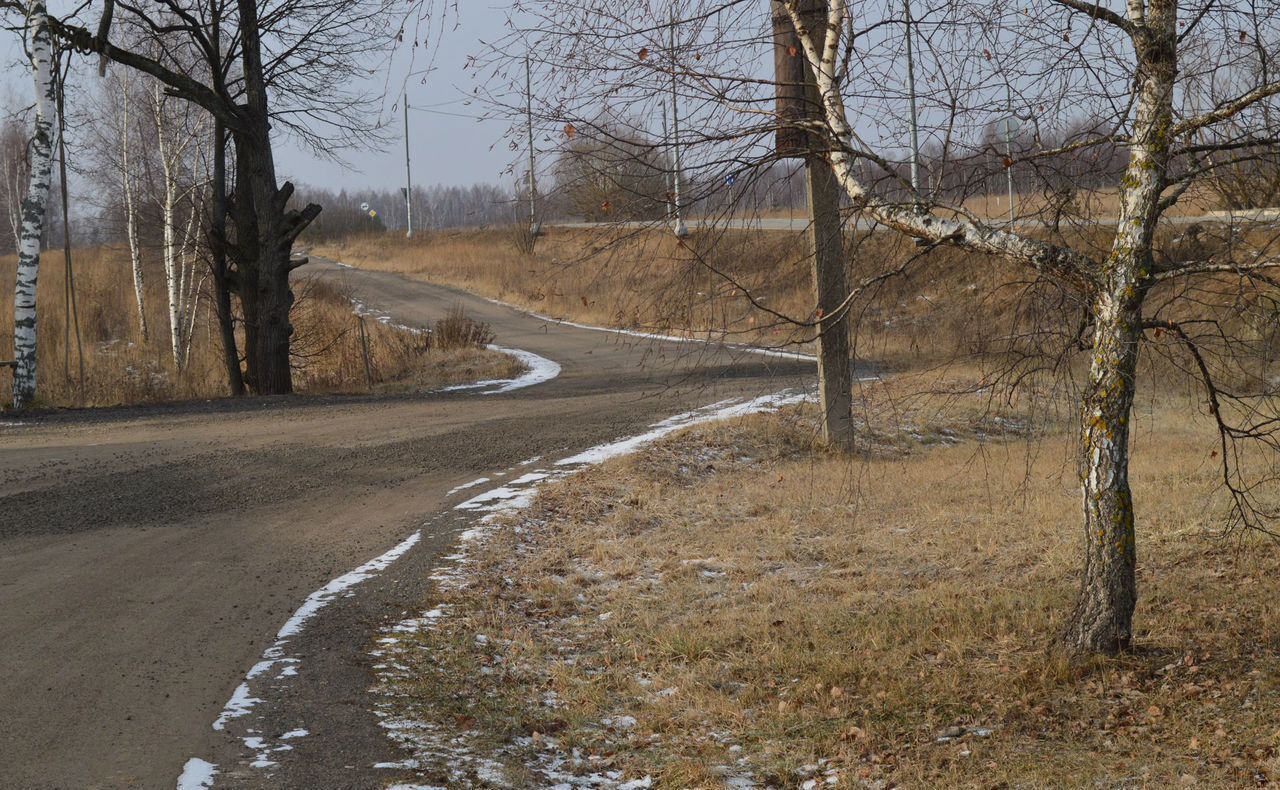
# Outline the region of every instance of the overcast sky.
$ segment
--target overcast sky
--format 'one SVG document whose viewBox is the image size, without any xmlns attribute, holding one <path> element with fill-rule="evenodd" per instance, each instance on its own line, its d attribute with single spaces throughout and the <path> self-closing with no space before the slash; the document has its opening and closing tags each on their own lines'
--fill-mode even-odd
<svg viewBox="0 0 1280 790">
<path fill-rule="evenodd" d="M 503 173 L 519 154 L 511 152 L 502 137 L 510 122 L 474 120 L 478 110 L 461 104 L 473 87 L 470 73 L 463 69 L 468 56 L 479 54 L 484 41 L 492 41 L 503 35 L 508 3 L 491 0 L 468 0 L 452 13 L 446 35 L 431 34 L 434 47 L 430 71 L 425 70 L 427 56 L 419 53 L 416 68 L 420 73 L 410 78 L 408 63 L 398 63 L 377 77 L 377 87 L 388 86 L 394 95 L 407 85 L 410 106 L 423 108 L 410 113 L 410 151 L 415 185 L 491 183 L 511 180 Z M 384 112 L 393 138 L 386 150 L 349 151 L 345 155 L 346 163 L 327 161 L 285 139 L 278 142 L 277 163 L 281 178 L 300 183 L 358 191 L 367 188 L 399 188 L 405 182 L 403 118 L 397 94 L 386 99 Z M 0 55 L 3 59 L 4 94 L 22 103 L 30 102 L 31 79 L 23 64 L 21 43 L 16 34 L 6 33 L 0 43 Z"/>
<path fill-rule="evenodd" d="M 477 55 L 483 47 L 482 41 L 493 41 L 503 35 L 508 3 L 491 0 L 469 0 L 450 13 L 449 29 L 444 36 L 430 35 L 434 46 L 430 71 L 407 79 L 407 64 L 394 64 L 385 78 L 393 93 L 406 84 L 410 106 L 417 108 L 410 113 L 410 151 L 415 185 L 488 183 L 510 180 L 502 173 L 518 154 L 511 152 L 502 138 L 509 122 L 474 119 L 479 109 L 462 105 L 473 86 L 471 74 L 463 69 L 468 56 Z M 324 161 L 285 141 L 276 157 L 282 177 L 320 186 L 356 188 L 401 186 L 405 185 L 403 119 L 398 97 L 389 95 L 385 103 L 395 141 L 384 151 L 350 151 L 346 165 Z M 416 69 L 422 71 L 428 55 L 420 54 Z"/>
</svg>

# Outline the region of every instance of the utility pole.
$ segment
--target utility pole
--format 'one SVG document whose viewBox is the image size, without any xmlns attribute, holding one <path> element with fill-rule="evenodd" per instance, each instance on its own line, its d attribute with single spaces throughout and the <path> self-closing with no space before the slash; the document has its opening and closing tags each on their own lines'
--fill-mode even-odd
<svg viewBox="0 0 1280 790">
<path fill-rule="evenodd" d="M 1016 217 L 1015 194 L 1014 186 L 1012 137 L 1015 130 L 1015 117 L 1013 111 L 1012 90 L 1010 85 L 1007 90 L 1008 115 L 1005 121 L 1006 163 L 1007 184 L 1009 203 L 1009 217 L 1010 227 L 1014 224 Z"/>
<path fill-rule="evenodd" d="M 828 144 L 822 136 L 797 125 L 801 120 L 820 120 L 821 99 L 815 78 L 803 55 L 791 20 L 780 0 L 772 0 L 778 116 L 777 152 L 780 157 L 803 157 L 805 162 L 816 303 L 818 375 L 824 441 L 848 452 L 854 449 L 856 439 L 852 413 L 852 349 L 849 332 L 848 288 L 839 205 L 839 185 L 830 162 L 822 155 Z M 823 25 L 825 4 L 820 0 L 800 0 L 800 13 L 813 22 L 811 29 L 819 29 Z"/>
<path fill-rule="evenodd" d="M 909 97 L 911 158 L 910 165 L 910 178 L 913 195 L 913 202 L 918 209 L 920 205 L 920 154 L 918 130 L 917 99 L 914 69 L 913 46 L 913 24 L 910 5 L 910 0 L 904 0 L 904 15 L 906 30 L 906 46 L 908 93 Z"/>
<path fill-rule="evenodd" d="M 531 65 L 529 57 L 526 53 L 525 60 L 526 82 L 526 105 L 527 127 L 528 159 L 529 222 L 530 234 L 536 238 L 540 233 L 540 225 L 537 220 L 536 207 L 536 186 L 535 163 L 534 132 L 533 128 L 531 78 Z"/>
<path fill-rule="evenodd" d="M 666 197 L 665 203 L 666 209 L 666 218 L 669 223 L 672 218 L 672 197 L 674 193 L 672 178 L 673 174 L 670 155 L 668 150 L 669 144 L 669 133 L 666 101 L 661 103 L 662 115 L 662 146 L 661 150 L 663 162 Z"/>
<path fill-rule="evenodd" d="M 409 143 L 409 105 L 406 92 L 404 96 L 404 127 L 405 147 L 406 181 L 405 198 L 407 227 L 406 238 L 412 238 L 413 229 L 412 216 L 412 184 Z"/>
<path fill-rule="evenodd" d="M 682 162 L 681 157 L 679 115 L 676 72 L 677 68 L 676 49 L 676 22 L 674 5 L 671 12 L 670 32 L 671 66 L 672 137 L 673 155 L 673 200 L 674 232 L 677 238 L 686 238 L 690 233 L 681 215 L 681 176 Z"/>
</svg>

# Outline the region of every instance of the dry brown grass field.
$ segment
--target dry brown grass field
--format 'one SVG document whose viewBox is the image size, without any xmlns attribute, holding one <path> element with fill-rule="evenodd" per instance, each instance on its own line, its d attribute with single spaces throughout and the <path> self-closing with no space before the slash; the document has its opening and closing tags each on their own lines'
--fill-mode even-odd
<svg viewBox="0 0 1280 790">
<path fill-rule="evenodd" d="M 914 384 L 890 380 L 865 391 L 864 452 L 852 460 L 820 449 L 811 411 L 801 410 L 699 428 L 545 489 L 532 508 L 503 522 L 469 567 L 465 585 L 427 601 L 448 613 L 395 657 L 411 667 L 391 688 L 398 713 L 449 728 L 465 722 L 477 754 L 499 754 L 512 785 L 521 786 L 522 758 L 534 752 L 593 755 L 589 769 L 652 777 L 659 788 L 716 788 L 746 776 L 763 788 L 1254 787 L 1280 784 L 1280 555 L 1273 541 L 1251 534 L 1222 534 L 1213 426 L 1183 397 L 1147 399 L 1136 418 L 1133 479 L 1138 517 L 1141 595 L 1134 652 L 1119 658 L 1068 664 L 1052 643 L 1074 599 L 1080 559 L 1079 507 L 1068 421 L 1048 418 L 1027 431 L 1025 400 L 993 410 L 987 398 L 910 399 Z"/>
<path fill-rule="evenodd" d="M 38 406 L 101 406 L 167 400 L 214 398 L 228 394 L 216 322 L 207 293 L 200 301 L 188 364 L 180 372 L 174 364 L 168 341 L 168 321 L 162 271 L 153 266 L 146 271 L 149 338 L 142 340 L 127 255 L 117 250 L 94 248 L 75 252 L 75 278 L 85 376 L 82 394 L 74 327 L 68 339 L 62 318 L 66 315 L 65 272 L 60 249 L 43 254 L 38 290 Z M 435 387 L 484 378 L 503 378 L 520 368 L 509 356 L 474 347 L 432 348 L 415 335 L 366 319 L 372 386 L 366 375 L 357 319 L 349 295 L 326 283 L 309 281 L 305 276 L 297 278 L 295 369 L 295 387 L 302 392 L 342 392 Z M 0 258 L 0 283 L 11 295 L 17 259 Z M 0 326 L 12 327 L 12 297 L 0 301 Z M 9 404 L 11 379 L 6 369 L 0 377 L 0 403 Z M 12 359 L 12 331 L 0 336 L 0 358 Z"/>
</svg>

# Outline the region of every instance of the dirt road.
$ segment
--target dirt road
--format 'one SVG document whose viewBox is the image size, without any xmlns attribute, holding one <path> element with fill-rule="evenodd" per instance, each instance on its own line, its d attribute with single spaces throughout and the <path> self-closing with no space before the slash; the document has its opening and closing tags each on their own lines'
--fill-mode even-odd
<svg viewBox="0 0 1280 790">
<path fill-rule="evenodd" d="M 561 364 L 560 376 L 539 385 L 493 396 L 461 392 L 414 396 L 253 399 L 49 414 L 0 424 L 0 788 L 172 788 L 187 759 L 198 756 L 220 766 L 218 786 L 377 787 L 394 776 L 371 765 L 395 757 L 366 707 L 368 639 L 376 625 L 418 605 L 435 559 L 450 548 L 466 519 L 452 510 L 454 486 L 540 456 L 554 457 L 635 432 L 667 415 L 724 397 L 759 394 L 806 382 L 810 366 L 731 350 L 644 340 L 553 324 L 460 292 L 319 261 L 309 271 L 348 282 L 363 302 L 407 324 L 428 324 L 457 303 L 495 328 L 498 344 L 530 351 Z M 217 733 L 210 725 L 284 623 L 313 590 L 387 550 L 421 527 L 422 539 L 388 569 L 320 612 L 289 648 L 305 658 L 301 671 L 249 716 Z M 246 765 L 254 756 L 243 740 L 259 729 L 307 729 L 294 748 L 273 753 L 271 779 Z"/>
</svg>

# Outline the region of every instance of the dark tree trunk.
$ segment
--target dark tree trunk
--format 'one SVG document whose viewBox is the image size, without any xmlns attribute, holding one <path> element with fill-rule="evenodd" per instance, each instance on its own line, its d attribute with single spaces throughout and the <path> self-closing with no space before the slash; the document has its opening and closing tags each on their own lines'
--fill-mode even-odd
<svg viewBox="0 0 1280 790">
<path fill-rule="evenodd" d="M 283 394 L 291 392 L 290 341 L 293 331 L 289 316 L 294 302 L 289 281 L 290 270 L 303 262 L 290 261 L 293 242 L 320 211 L 319 206 L 310 205 L 300 212 L 287 209 L 294 188 L 288 182 L 278 189 L 270 136 L 270 117 L 262 61 L 256 0 L 238 0 L 245 102 L 237 107 L 238 122 L 232 130 L 237 160 L 237 184 L 233 220 L 236 225 L 238 288 L 245 319 L 247 382 L 258 394 Z"/>
<path fill-rule="evenodd" d="M 244 395 L 245 388 L 234 331 L 231 290 L 226 251 L 226 229 L 227 215 L 226 192 L 226 136 L 222 121 L 215 121 L 214 141 L 215 145 L 214 155 L 213 194 L 211 240 L 213 277 L 217 312 L 230 394 L 237 397 Z"/>
<path fill-rule="evenodd" d="M 284 232 L 288 219 L 284 210 L 291 187 L 277 190 L 272 158 L 263 136 L 239 134 L 235 136 L 238 174 L 235 213 L 237 244 L 240 257 L 238 283 L 246 330 L 247 383 L 259 394 L 284 394 L 292 391 L 289 345 L 293 330 L 290 321 L 290 312 L 294 301 L 289 282 L 292 236 Z"/>
</svg>

